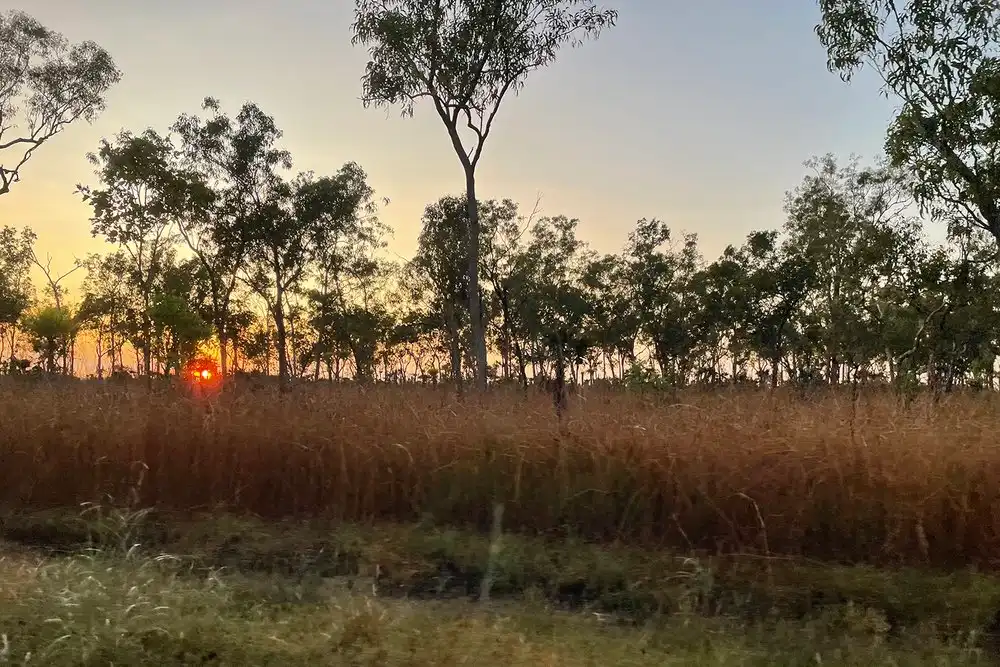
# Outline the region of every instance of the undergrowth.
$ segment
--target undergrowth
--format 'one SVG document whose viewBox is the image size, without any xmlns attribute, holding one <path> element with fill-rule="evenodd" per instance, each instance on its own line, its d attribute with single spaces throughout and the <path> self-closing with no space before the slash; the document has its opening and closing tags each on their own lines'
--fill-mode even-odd
<svg viewBox="0 0 1000 667">
<path fill-rule="evenodd" d="M 0 665 L 345 665 L 430 667 L 472 664 L 579 666 L 601 664 L 645 666 L 884 665 L 996 665 L 996 653 L 986 620 L 1000 598 L 1000 585 L 991 576 L 970 574 L 949 581 L 924 572 L 877 572 L 862 568 L 785 566 L 751 570 L 667 554 L 573 542 L 516 538 L 505 541 L 496 567 L 499 580 L 508 584 L 486 604 L 475 602 L 475 582 L 457 596 L 446 580 L 483 570 L 490 547 L 481 535 L 424 525 L 340 526 L 316 523 L 271 523 L 231 517 L 184 519 L 154 513 L 90 506 L 83 513 L 5 514 L 0 554 Z M 792 589 L 807 584 L 828 597 L 800 608 Z M 560 598 L 571 591 L 604 593 L 596 597 Z M 59 547 L 44 555 L 38 548 L 60 536 Z M 636 600 L 655 600 L 657 608 L 643 610 Z M 753 582 L 762 591 L 754 601 Z"/>
</svg>

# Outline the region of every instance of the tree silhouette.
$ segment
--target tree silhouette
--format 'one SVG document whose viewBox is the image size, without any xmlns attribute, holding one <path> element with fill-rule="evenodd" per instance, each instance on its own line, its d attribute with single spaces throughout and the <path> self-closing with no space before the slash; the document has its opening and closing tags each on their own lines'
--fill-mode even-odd
<svg viewBox="0 0 1000 667">
<path fill-rule="evenodd" d="M 445 127 L 463 169 L 466 189 L 468 252 L 465 264 L 471 289 L 467 289 L 476 385 L 485 390 L 487 382 L 487 349 L 480 294 L 480 224 L 475 174 L 500 107 L 509 93 L 517 94 L 529 74 L 554 62 L 561 47 L 594 37 L 617 21 L 617 11 L 601 9 L 590 0 L 510 0 L 502 2 L 481 2 L 470 0 L 357 0 L 354 43 L 368 46 L 370 58 L 362 82 L 364 104 L 380 106 L 401 105 L 404 114 L 412 114 L 415 101 L 428 98 Z"/>
<path fill-rule="evenodd" d="M 92 40 L 70 45 L 62 35 L 47 28 L 24 12 L 12 11 L 0 15 L 0 103 L 0 195 L 8 193 L 12 185 L 20 180 L 21 170 L 38 148 L 79 119 L 90 123 L 104 110 L 106 92 L 121 79 L 121 75 L 109 54 Z M 19 114 L 22 122 L 15 122 Z"/>
</svg>

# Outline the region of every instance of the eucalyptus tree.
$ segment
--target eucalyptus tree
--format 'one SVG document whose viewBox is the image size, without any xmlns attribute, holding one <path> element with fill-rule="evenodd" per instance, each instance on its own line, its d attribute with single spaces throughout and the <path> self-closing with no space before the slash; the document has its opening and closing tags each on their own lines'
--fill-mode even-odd
<svg viewBox="0 0 1000 667">
<path fill-rule="evenodd" d="M 16 353 L 17 325 L 31 304 L 33 292 L 30 276 L 30 268 L 34 254 L 34 247 L 37 237 L 31 229 L 26 227 L 20 230 L 5 224 L 0 230 L 0 357 L 8 346 L 11 358 Z"/>
<path fill-rule="evenodd" d="M 66 293 L 66 289 L 61 284 L 64 280 L 84 267 L 79 261 L 74 261 L 73 266 L 60 274 L 52 268 L 52 256 L 47 254 L 44 262 L 40 259 L 36 253 L 32 251 L 31 260 L 32 264 L 41 272 L 44 277 L 55 306 L 58 308 L 63 308 L 63 298 Z"/>
<path fill-rule="evenodd" d="M 1000 29 L 1000 6 L 993 0 L 820 0 L 821 21 L 815 30 L 828 53 L 828 67 L 847 81 L 865 66 L 875 71 L 884 83 L 884 93 L 898 97 L 903 103 L 888 131 L 886 148 L 893 165 L 907 168 L 914 176 L 913 190 L 920 203 L 933 214 L 951 217 L 962 227 L 984 229 L 1000 247 Z"/>
<path fill-rule="evenodd" d="M 493 322 L 497 329 L 497 339 L 501 360 L 501 371 L 504 379 L 509 380 L 513 376 L 512 369 L 516 366 L 518 380 L 526 387 L 528 383 L 526 372 L 526 357 L 519 331 L 523 323 L 514 301 L 525 236 L 537 222 L 538 204 L 526 217 L 520 214 L 518 205 L 509 198 L 498 202 L 494 200 L 479 202 L 481 222 L 489 242 L 481 244 L 481 273 L 489 290 L 487 293 L 492 302 L 486 312 L 492 311 L 493 317 L 486 318 L 486 322 Z"/>
<path fill-rule="evenodd" d="M 136 344 L 138 332 L 135 324 L 140 320 L 136 308 L 138 298 L 135 293 L 135 286 L 129 279 L 129 259 L 122 250 L 104 255 L 91 254 L 83 262 L 87 272 L 82 285 L 82 300 L 78 310 L 78 318 L 85 329 L 92 331 L 95 336 L 97 373 L 98 377 L 104 377 L 104 358 L 109 360 L 111 374 L 125 366 L 123 353 L 125 345 L 131 343 Z"/>
<path fill-rule="evenodd" d="M 565 373 L 568 367 L 574 373 L 586 356 L 591 343 L 587 326 L 590 304 L 580 279 L 594 255 L 577 235 L 578 220 L 562 216 L 540 218 L 530 229 L 530 235 L 515 259 L 511 279 L 511 301 L 518 326 L 515 332 L 528 346 L 535 376 L 551 376 L 555 381 L 556 409 L 561 412 L 564 406 Z"/>
<path fill-rule="evenodd" d="M 431 312 L 439 320 L 448 344 L 453 380 L 460 391 L 462 383 L 462 348 L 463 332 L 470 324 L 467 313 L 463 314 L 463 304 L 468 303 L 470 284 L 468 272 L 463 269 L 464 258 L 468 256 L 468 210 L 464 198 L 445 196 L 426 207 L 421 220 L 421 228 L 416 252 L 410 262 L 411 273 L 417 282 L 417 286 L 423 285 L 430 295 Z M 484 264 L 492 252 L 492 242 L 498 226 L 516 216 L 517 206 L 510 200 L 498 201 L 490 200 L 476 203 L 480 216 L 479 261 Z M 481 267 L 480 274 L 488 273 L 487 267 Z"/>
<path fill-rule="evenodd" d="M 396 321 L 387 337 L 387 347 L 396 364 L 395 373 L 401 381 L 409 379 L 420 380 L 426 373 L 424 362 L 428 351 L 431 328 L 427 312 L 419 308 L 398 309 Z M 406 274 L 400 274 L 401 278 Z"/>
<path fill-rule="evenodd" d="M 749 379 L 748 366 L 753 350 L 750 332 L 746 326 L 753 317 L 753 305 L 755 298 L 749 280 L 746 252 L 741 248 L 730 245 L 724 249 L 719 258 L 704 267 L 700 273 L 700 279 L 705 307 L 702 317 L 706 320 L 714 320 L 714 332 L 725 349 L 729 362 L 728 376 L 731 383 L 742 383 Z"/>
<path fill-rule="evenodd" d="M 928 385 L 934 392 L 947 391 L 976 372 L 980 379 L 987 378 L 991 381 L 998 348 L 998 339 L 1000 304 L 995 296 L 999 281 L 995 267 L 995 249 L 981 237 L 972 236 L 961 239 L 961 243 L 935 248 L 926 254 L 914 274 L 914 289 L 907 295 L 912 345 L 900 358 L 900 379 L 902 387 L 915 384 L 921 375 Z"/>
<path fill-rule="evenodd" d="M 447 342 L 452 380 L 458 392 L 462 392 L 462 330 L 467 318 L 462 316 L 462 304 L 468 302 L 468 274 L 464 267 L 464 259 L 467 255 L 467 215 L 463 214 L 464 202 L 453 197 L 445 197 L 425 208 L 416 252 L 407 267 L 413 279 L 413 286 L 426 292 L 429 298 L 429 311 L 436 320 Z"/>
<path fill-rule="evenodd" d="M 341 345 L 350 350 L 354 363 L 357 381 L 366 382 L 374 380 L 376 364 L 380 361 L 387 372 L 391 337 L 399 321 L 399 303 L 393 303 L 392 287 L 402 268 L 394 262 L 381 257 L 377 254 L 382 242 L 371 246 L 359 246 L 353 261 L 349 262 L 338 281 L 337 319 L 334 328 L 335 334 Z"/>
<path fill-rule="evenodd" d="M 152 325 L 150 314 L 155 286 L 171 250 L 175 246 L 174 223 L 190 208 L 192 198 L 201 196 L 192 189 L 190 178 L 173 167 L 174 148 L 169 139 L 149 129 L 138 135 L 124 130 L 111 140 L 103 139 L 97 152 L 88 155 L 89 161 L 95 165 L 100 186 L 76 186 L 82 198 L 92 206 L 91 230 L 92 236 L 101 236 L 124 251 L 129 260 L 128 274 L 140 298 L 138 344 L 142 353 L 143 373 L 149 377 L 153 368 L 151 347 Z"/>
<path fill-rule="evenodd" d="M 52 267 L 52 255 L 47 255 L 44 263 L 33 250 L 31 256 L 31 260 L 35 267 L 40 270 L 45 279 L 49 291 L 52 297 L 52 301 L 57 311 L 69 313 L 64 304 L 64 298 L 67 292 L 66 288 L 62 285 L 63 281 L 83 267 L 81 261 L 75 260 L 71 268 L 61 273 L 56 272 Z M 81 325 L 77 320 L 77 315 L 73 313 L 72 318 L 74 325 L 71 330 L 72 336 L 67 335 L 67 343 L 61 347 L 61 362 L 64 373 L 70 373 L 73 366 L 72 356 L 75 349 L 76 336 Z"/>
<path fill-rule="evenodd" d="M 811 291 L 803 305 L 807 312 L 810 343 L 822 360 L 814 370 L 834 385 L 843 378 L 845 368 L 850 376 L 868 370 L 882 354 L 883 347 L 878 335 L 878 298 L 903 273 L 907 249 L 916 237 L 917 222 L 905 212 L 911 200 L 898 173 L 886 167 L 861 168 L 856 157 L 846 166 L 839 166 L 832 155 L 807 160 L 806 165 L 812 170 L 797 188 L 786 195 L 785 210 L 788 216 L 784 227 L 789 251 L 801 257 L 810 267 L 814 279 Z"/>
<path fill-rule="evenodd" d="M 339 278 L 336 289 L 328 292 L 313 289 L 309 293 L 312 325 L 318 334 L 315 362 L 322 360 L 327 364 L 328 372 L 333 380 L 332 365 L 337 364 L 336 378 L 340 376 L 340 363 L 350 358 L 353 362 L 356 381 L 369 382 L 375 379 L 375 369 L 381 352 L 383 365 L 387 368 L 394 333 L 399 322 L 399 311 L 388 303 L 388 285 L 397 267 L 392 263 L 375 257 L 363 262 L 353 262 Z"/>
<path fill-rule="evenodd" d="M 350 350 L 355 372 L 355 380 L 361 383 L 369 383 L 375 379 L 379 352 L 384 351 L 389 342 L 397 322 L 392 312 L 379 303 L 370 303 L 366 305 L 359 303 L 351 303 L 335 312 L 332 324 L 335 338 L 341 345 Z"/>
<path fill-rule="evenodd" d="M 815 282 L 814 272 L 808 262 L 789 245 L 779 242 L 778 231 L 758 231 L 750 234 L 746 242 L 734 255 L 745 270 L 747 295 L 742 325 L 748 331 L 748 342 L 752 351 L 769 365 L 768 380 L 771 387 L 776 387 L 783 373 L 782 363 L 796 319 Z"/>
<path fill-rule="evenodd" d="M 352 165 L 351 169 L 343 171 L 336 180 L 330 180 L 312 193 L 312 208 L 323 211 L 326 220 L 319 230 L 314 258 L 309 273 L 314 289 L 308 291 L 308 305 L 316 334 L 314 363 L 325 357 L 328 368 L 352 356 L 362 380 L 372 380 L 374 358 L 384 333 L 381 328 L 390 314 L 381 302 L 381 292 L 394 268 L 381 257 L 393 230 L 378 218 L 374 194 L 359 167 Z"/>
<path fill-rule="evenodd" d="M 78 324 L 74 316 L 68 309 L 53 305 L 42 307 L 27 314 L 23 321 L 23 327 L 31 342 L 33 349 L 39 356 L 42 370 L 49 374 L 71 374 L 72 370 L 65 361 L 69 358 L 68 350 L 79 329 Z"/>
<path fill-rule="evenodd" d="M 689 378 L 694 351 L 698 343 L 695 321 L 699 308 L 697 300 L 689 287 L 702 263 L 695 234 L 685 234 L 678 243 L 674 241 L 673 233 L 665 223 L 656 219 L 641 219 L 630 234 L 625 253 L 632 298 L 641 317 L 640 334 L 651 346 L 661 373 L 671 384 L 683 385 Z"/>
<path fill-rule="evenodd" d="M 268 197 L 251 217 L 246 233 L 249 241 L 248 264 L 245 271 L 246 282 L 266 302 L 275 326 L 275 340 L 280 381 L 283 388 L 288 388 L 289 367 L 286 313 L 288 294 L 298 290 L 307 271 L 336 229 L 355 223 L 359 215 L 371 209 L 373 192 L 368 184 L 365 172 L 356 163 L 347 163 L 333 176 L 317 178 L 311 173 L 300 174 L 293 182 L 277 182 Z"/>
<path fill-rule="evenodd" d="M 120 80 L 121 75 L 109 53 L 92 41 L 70 44 L 63 35 L 48 28 L 24 12 L 15 10 L 0 14 L 0 195 L 8 193 L 12 185 L 20 180 L 21 170 L 39 147 L 77 121 L 91 122 L 103 111 L 108 90 Z"/>
<path fill-rule="evenodd" d="M 150 305 L 150 317 L 153 327 L 153 351 L 161 367 L 167 373 L 181 374 L 184 363 L 196 355 L 200 346 L 213 335 L 212 323 L 203 316 L 211 312 L 209 301 L 210 286 L 202 264 L 197 258 L 166 263 Z"/>
<path fill-rule="evenodd" d="M 401 106 L 404 114 L 412 114 L 415 101 L 430 99 L 464 170 L 469 243 L 465 265 L 472 288 L 468 292 L 476 384 L 481 390 L 487 387 L 487 353 L 485 327 L 481 318 L 479 241 L 480 227 L 475 175 L 500 106 L 509 95 L 518 93 L 529 74 L 554 62 L 561 47 L 594 37 L 617 21 L 617 11 L 599 8 L 592 0 L 507 0 L 503 2 L 480 2 L 476 0 L 357 0 L 353 42 L 368 47 L 370 57 L 362 82 L 364 105 Z"/>
<path fill-rule="evenodd" d="M 53 304 L 57 310 L 71 314 L 74 325 L 70 333 L 66 338 L 67 344 L 61 347 L 61 361 L 63 372 L 71 374 L 74 366 L 73 356 L 75 351 L 76 338 L 81 326 L 77 315 L 65 306 L 65 298 L 67 291 L 62 282 L 83 267 L 79 260 L 74 260 L 73 265 L 70 269 L 59 273 L 52 269 L 52 257 L 48 254 L 44 263 L 33 251 L 32 256 L 32 262 L 41 272 L 44 277 L 51 295 Z"/>
<path fill-rule="evenodd" d="M 602 358 L 602 367 L 610 367 L 612 379 L 624 377 L 627 368 L 635 359 L 635 348 L 642 317 L 631 297 L 625 259 L 621 254 L 610 254 L 596 258 L 586 264 L 581 279 L 581 284 L 590 305 L 588 317 L 589 338 L 600 351 Z"/>
<path fill-rule="evenodd" d="M 182 114 L 171 128 L 178 138 L 180 166 L 193 172 L 200 196 L 193 199 L 192 204 L 177 220 L 179 231 L 186 244 L 201 264 L 210 288 L 208 318 L 214 327 L 220 350 L 220 370 L 224 377 L 228 374 L 233 297 L 238 285 L 239 270 L 250 254 L 255 220 L 259 220 L 265 208 L 278 191 L 283 191 L 282 173 L 292 167 L 290 152 L 277 145 L 283 134 L 273 119 L 252 102 L 245 103 L 234 118 L 227 116 L 216 98 L 206 98 L 203 103 L 204 118 L 191 114 Z"/>
<path fill-rule="evenodd" d="M 274 349 L 273 330 L 269 320 L 270 316 L 255 318 L 254 322 L 235 340 L 236 347 L 245 363 L 249 368 L 251 372 L 267 375 L 271 373 Z"/>
</svg>

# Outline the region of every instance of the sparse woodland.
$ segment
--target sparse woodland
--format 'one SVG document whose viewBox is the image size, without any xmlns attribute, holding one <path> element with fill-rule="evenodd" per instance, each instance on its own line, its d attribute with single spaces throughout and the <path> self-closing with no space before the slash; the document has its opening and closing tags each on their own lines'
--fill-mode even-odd
<svg viewBox="0 0 1000 667">
<path fill-rule="evenodd" d="M 541 533 L 573 529 L 593 539 L 625 539 L 702 550 L 746 550 L 881 562 L 992 563 L 1000 530 L 993 512 L 1000 335 L 1000 118 L 999 11 L 989 3 L 916 3 L 901 13 L 890 3 L 823 0 L 817 35 L 830 54 L 829 69 L 848 79 L 861 66 L 874 68 L 903 106 L 887 133 L 886 154 L 871 161 L 830 155 L 809 159 L 803 179 L 785 194 L 785 219 L 730 244 L 718 258 L 701 255 L 696 230 L 652 217 L 634 223 L 620 252 L 594 253 L 570 216 L 539 216 L 531 203 L 477 199 L 475 175 L 496 115 L 538 68 L 555 64 L 559 48 L 581 43 L 614 26 L 618 14 L 586 2 L 512 2 L 488 9 L 453 0 L 454 13 L 438 14 L 424 0 L 358 1 L 354 40 L 372 55 L 360 79 L 365 104 L 437 113 L 455 148 L 466 186 L 451 194 L 429 193 L 416 254 L 405 263 L 387 259 L 383 193 L 374 192 L 361 165 L 348 161 L 334 174 L 300 173 L 282 143 L 281 122 L 251 102 L 235 109 L 208 97 L 200 108 L 180 109 L 169 128 L 127 128 L 94 146 L 92 179 L 77 189 L 92 209 L 91 231 L 118 248 L 70 267 L 51 267 L 30 229 L 0 229 L 0 357 L 4 358 L 0 432 L 4 501 L 55 506 L 110 495 L 173 508 L 223 506 L 269 515 L 329 514 L 346 520 L 413 519 L 429 513 L 449 521 L 488 525 L 491 502 L 507 503 L 510 524 Z M 0 17 L 0 36 L 23 49 L 3 52 L 0 111 L 20 121 L 2 122 L 3 193 L 16 185 L 67 124 L 94 118 L 120 76 L 109 54 L 93 43 L 70 44 L 20 12 Z M 153 389 L 195 355 L 216 355 L 235 389 L 208 406 Z M 930 242 L 929 225 L 947 226 L 946 241 Z M 69 274 L 84 275 L 80 289 L 63 288 Z"/>
<path fill-rule="evenodd" d="M 707 257 L 684 220 L 617 221 L 631 230 L 618 253 L 596 253 L 579 232 L 579 211 L 543 217 L 536 203 L 478 197 L 478 165 L 490 156 L 494 120 L 540 68 L 559 67 L 557 55 L 615 28 L 619 13 L 588 0 L 356 0 L 353 40 L 370 58 L 358 76 L 363 105 L 437 116 L 457 158 L 453 193 L 428 193 L 415 255 L 399 262 L 387 252 L 386 198 L 349 154 L 334 173 L 302 172 L 282 142 L 281 120 L 255 104 L 209 98 L 177 111 L 169 127 L 125 128 L 92 147 L 93 176 L 76 188 L 92 215 L 79 221 L 114 249 L 57 267 L 29 229 L 0 225 L 0 663 L 21 665 L 560 665 L 995 665 L 1000 652 L 1000 446 L 1000 11 L 995 0 L 820 0 L 816 37 L 829 56 L 827 77 L 874 70 L 898 106 L 881 156 L 813 156 L 785 194 L 784 217 Z M 72 43 L 23 12 L 0 13 L 0 205 L 68 126 L 96 119 L 121 75 L 110 53 L 93 42 Z M 187 361 L 218 359 L 222 390 L 200 393 L 179 380 Z"/>
<path fill-rule="evenodd" d="M 855 3 L 829 1 L 818 34 L 831 51 L 831 68 L 843 73 L 870 56 L 905 106 L 889 131 L 888 155 L 873 162 L 830 155 L 809 159 L 804 179 L 785 194 L 786 219 L 734 242 L 718 257 L 703 257 L 695 230 L 653 217 L 634 222 L 622 251 L 605 256 L 590 250 L 572 215 L 539 217 L 530 202 L 480 201 L 468 192 L 429 198 L 416 253 L 408 262 L 392 261 L 383 252 L 392 230 L 378 219 L 384 201 L 372 190 L 362 167 L 351 161 L 329 176 L 295 172 L 294 157 L 282 148 L 280 122 L 252 103 L 233 110 L 209 97 L 201 109 L 179 109 L 176 124 L 153 130 L 125 129 L 94 147 L 92 180 L 78 191 L 92 207 L 91 230 L 119 250 L 81 260 L 83 286 L 68 294 L 56 269 L 42 261 L 31 230 L 0 229 L 0 351 L 6 374 L 161 375 L 177 373 L 184 360 L 200 352 L 221 356 L 223 373 L 252 372 L 293 380 L 463 384 L 480 376 L 477 341 L 482 336 L 489 354 L 486 378 L 518 384 L 558 378 L 573 386 L 597 381 L 670 387 L 882 385 L 901 391 L 1000 388 L 996 370 L 1000 330 L 997 248 L 1000 238 L 997 169 L 998 62 L 988 43 L 998 17 L 951 26 L 969 47 L 904 41 L 940 16 L 913 16 L 898 42 L 861 45 L 841 8 Z M 592 36 L 613 24 L 616 14 L 592 7 L 579 15 L 499 17 L 532 26 L 534 62 L 471 82 L 455 81 L 455 72 L 486 65 L 514 46 L 500 39 L 487 50 L 428 61 L 427 72 L 393 73 L 400 48 L 381 27 L 387 11 L 360 2 L 357 40 L 372 48 L 372 61 L 362 80 L 366 103 L 408 106 L 430 82 L 450 135 L 460 114 L 498 107 L 534 67 L 552 62 L 558 43 L 545 41 L 552 31 Z M 63 89 L 43 90 L 29 101 L 24 125 L 5 128 L 4 174 L 18 174 L 22 145 L 15 135 L 56 136 L 62 124 L 98 113 L 105 90 L 119 77 L 109 56 L 92 44 L 68 46 L 49 35 L 78 64 L 56 72 L 67 86 L 77 77 L 88 84 L 61 108 Z M 40 43 L 11 64 L 15 84 L 5 88 L 9 108 L 35 92 L 37 72 L 57 64 Z M 474 193 L 474 170 L 489 135 L 489 118 L 458 151 Z M 11 12 L 2 19 L 4 35 L 30 42 L 28 16 Z M 941 51 L 921 69 L 908 66 L 916 48 Z M 389 14 L 420 17 L 421 2 L 397 2 Z M 948 240 L 940 245 L 927 240 L 926 225 L 948 225 Z M 945 89 L 924 85 L 943 72 L 955 80 Z M 435 27 L 413 19 L 408 29 L 436 35 Z M 40 267 L 48 280 L 33 286 L 28 275 Z"/>
</svg>

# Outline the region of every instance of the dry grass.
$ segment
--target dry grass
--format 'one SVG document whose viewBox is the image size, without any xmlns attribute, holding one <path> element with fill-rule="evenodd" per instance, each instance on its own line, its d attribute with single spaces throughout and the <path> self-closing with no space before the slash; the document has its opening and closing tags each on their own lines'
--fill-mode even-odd
<svg viewBox="0 0 1000 667">
<path fill-rule="evenodd" d="M 975 564 L 992 568 L 1000 551 L 1000 403 L 992 396 L 956 396 L 906 407 L 887 395 L 862 396 L 856 406 L 843 394 L 807 399 L 756 392 L 685 394 L 675 397 L 595 392 L 574 399 L 567 422 L 560 428 L 547 397 L 496 391 L 480 405 L 463 405 L 439 390 L 399 387 L 306 386 L 283 398 L 269 388 L 237 391 L 210 404 L 167 393 L 146 394 L 139 384 L 126 389 L 82 383 L 53 386 L 12 382 L 0 386 L 0 501 L 9 507 L 52 507 L 110 498 L 140 506 L 179 509 L 226 508 L 271 517 L 320 515 L 348 521 L 433 519 L 441 523 L 488 527 L 493 499 L 504 500 L 507 529 L 546 534 L 569 531 L 581 537 L 713 552 L 742 551 L 881 563 Z"/>
</svg>

